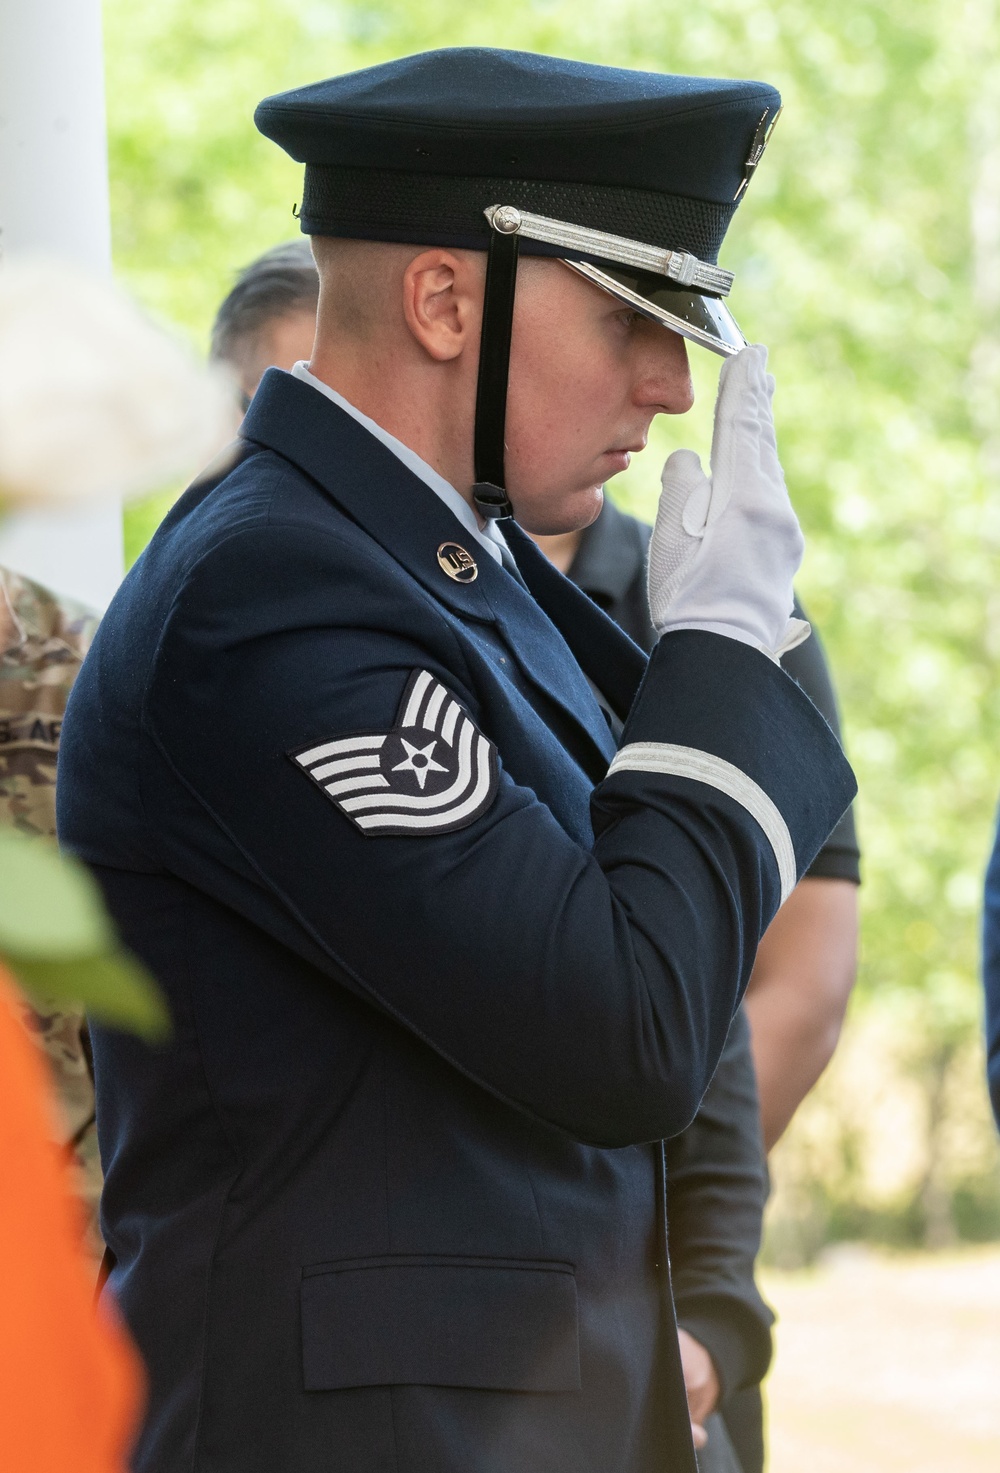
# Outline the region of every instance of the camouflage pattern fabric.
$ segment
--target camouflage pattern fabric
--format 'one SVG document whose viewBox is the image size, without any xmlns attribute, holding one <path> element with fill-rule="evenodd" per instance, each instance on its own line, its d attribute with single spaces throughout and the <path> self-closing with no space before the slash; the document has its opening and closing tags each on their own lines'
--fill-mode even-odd
<svg viewBox="0 0 1000 1473">
<path fill-rule="evenodd" d="M 58 597 L 25 577 L 0 568 L 0 822 L 32 835 L 55 836 L 55 782 L 59 734 L 69 692 L 97 626 L 97 616 L 83 606 Z M 55 1076 L 61 1116 L 55 1123 L 57 1138 L 71 1156 L 77 1189 L 85 1206 L 85 1246 L 99 1259 L 103 1250 L 96 1221 L 102 1181 L 94 1121 L 94 1094 L 83 1014 L 80 1009 L 38 1013 L 25 1005 L 22 1016 L 27 1030 L 46 1056 Z"/>
</svg>

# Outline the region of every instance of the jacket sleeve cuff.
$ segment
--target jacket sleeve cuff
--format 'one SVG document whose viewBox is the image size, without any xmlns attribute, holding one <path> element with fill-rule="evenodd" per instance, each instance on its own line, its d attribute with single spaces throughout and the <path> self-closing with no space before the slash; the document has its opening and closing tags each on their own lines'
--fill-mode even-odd
<svg viewBox="0 0 1000 1473">
<path fill-rule="evenodd" d="M 703 1297 L 689 1306 L 679 1302 L 677 1309 L 678 1326 L 685 1330 L 707 1350 L 711 1357 L 719 1379 L 721 1402 L 743 1388 L 759 1384 L 767 1373 L 772 1354 L 772 1340 L 769 1326 L 739 1302 L 721 1296 L 714 1298 Z"/>
<path fill-rule="evenodd" d="M 686 630 L 666 634 L 658 642 L 623 734 L 622 744 L 608 771 L 609 780 L 619 773 L 640 772 L 696 781 L 721 791 L 747 811 L 767 837 L 777 868 L 783 902 L 807 869 L 857 791 L 853 773 L 830 726 L 797 684 L 765 655 L 740 642 L 706 631 Z"/>
</svg>

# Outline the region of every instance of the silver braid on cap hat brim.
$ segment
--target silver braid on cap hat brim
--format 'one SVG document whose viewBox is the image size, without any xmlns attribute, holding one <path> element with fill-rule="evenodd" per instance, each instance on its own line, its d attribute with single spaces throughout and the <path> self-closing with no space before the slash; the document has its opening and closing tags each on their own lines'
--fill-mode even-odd
<svg viewBox="0 0 1000 1473">
<path fill-rule="evenodd" d="M 509 205 L 491 205 L 483 211 L 492 228 L 502 234 L 517 234 L 524 238 L 581 252 L 665 277 L 686 289 L 716 296 L 727 296 L 735 279 L 733 273 L 701 261 L 689 252 L 664 249 L 612 234 L 533 214 Z"/>
</svg>

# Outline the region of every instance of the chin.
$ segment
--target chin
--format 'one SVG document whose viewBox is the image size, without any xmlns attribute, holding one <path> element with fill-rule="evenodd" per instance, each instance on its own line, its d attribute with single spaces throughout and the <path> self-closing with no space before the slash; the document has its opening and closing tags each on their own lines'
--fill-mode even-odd
<svg viewBox="0 0 1000 1473">
<path fill-rule="evenodd" d="M 596 520 L 602 508 L 604 497 L 603 486 L 597 485 L 578 491 L 534 499 L 522 506 L 515 497 L 515 517 L 524 530 L 534 535 L 551 536 L 584 530 Z"/>
</svg>

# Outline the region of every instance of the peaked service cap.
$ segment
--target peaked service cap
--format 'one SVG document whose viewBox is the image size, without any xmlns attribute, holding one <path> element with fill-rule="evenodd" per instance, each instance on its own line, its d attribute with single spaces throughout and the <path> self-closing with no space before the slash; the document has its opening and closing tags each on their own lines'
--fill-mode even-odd
<svg viewBox="0 0 1000 1473">
<path fill-rule="evenodd" d="M 517 234 L 520 252 L 561 257 L 612 294 L 691 339 L 724 354 L 736 352 L 745 341 L 723 301 L 733 277 L 715 265 L 723 238 L 780 110 L 778 91 L 764 83 L 658 74 L 594 65 L 536 54 L 483 48 L 452 48 L 407 57 L 267 98 L 256 108 L 256 126 L 307 168 L 299 222 L 304 233 L 487 250 L 496 230 Z"/>
</svg>

